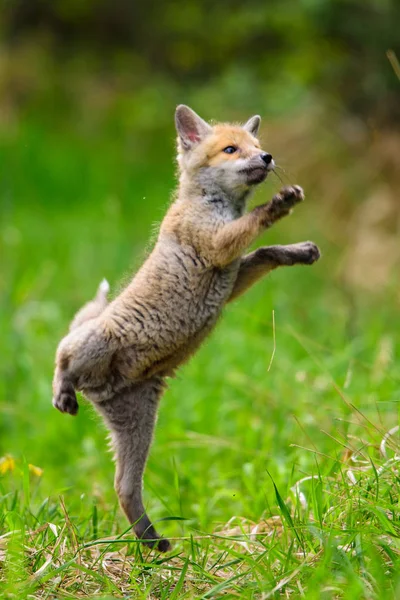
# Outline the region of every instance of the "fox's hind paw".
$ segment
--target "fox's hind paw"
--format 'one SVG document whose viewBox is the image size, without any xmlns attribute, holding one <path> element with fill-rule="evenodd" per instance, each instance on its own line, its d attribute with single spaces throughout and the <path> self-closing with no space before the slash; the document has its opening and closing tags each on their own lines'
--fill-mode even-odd
<svg viewBox="0 0 400 600">
<path fill-rule="evenodd" d="M 53 398 L 52 402 L 54 407 L 58 409 L 61 413 L 68 413 L 72 415 L 76 415 L 78 411 L 79 407 L 77 400 L 75 391 L 73 385 L 69 382 L 62 382 L 59 391 Z"/>
</svg>

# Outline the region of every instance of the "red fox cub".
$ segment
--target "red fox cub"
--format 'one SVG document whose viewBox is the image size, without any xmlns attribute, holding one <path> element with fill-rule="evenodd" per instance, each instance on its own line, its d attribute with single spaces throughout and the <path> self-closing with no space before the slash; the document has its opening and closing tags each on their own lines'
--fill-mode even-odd
<svg viewBox="0 0 400 600">
<path fill-rule="evenodd" d="M 212 127 L 187 106 L 181 105 L 176 108 L 175 120 L 178 137 L 179 186 L 174 200 L 162 222 L 155 247 L 131 282 L 114 301 L 107 303 L 108 283 L 103 281 L 94 300 L 80 310 L 71 324 L 70 332 L 58 346 L 53 387 L 53 406 L 74 416 L 79 411 L 75 390 L 80 391 L 92 402 L 110 430 L 116 457 L 115 487 L 122 507 L 137 536 L 149 545 L 166 552 L 170 547 L 169 541 L 159 536 L 146 514 L 142 499 L 143 473 L 152 438 L 159 402 L 166 385 L 166 378 L 173 376 L 178 367 L 190 358 L 214 327 L 225 304 L 238 297 L 260 278 L 279 266 L 312 265 L 320 256 L 317 246 L 311 242 L 282 246 L 262 247 L 247 255 L 245 251 L 261 233 L 285 216 L 305 197 L 300 186 L 285 187 L 268 202 L 246 213 L 246 203 L 253 189 L 265 179 L 275 166 L 271 154 L 262 150 L 257 137 L 261 117 L 253 116 L 245 125 L 217 124 Z"/>
</svg>

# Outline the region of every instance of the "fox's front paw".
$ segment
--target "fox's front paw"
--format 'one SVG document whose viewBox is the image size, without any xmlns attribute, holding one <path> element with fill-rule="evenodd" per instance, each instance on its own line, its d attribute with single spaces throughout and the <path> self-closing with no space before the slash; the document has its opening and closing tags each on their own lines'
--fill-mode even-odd
<svg viewBox="0 0 400 600">
<path fill-rule="evenodd" d="M 300 243 L 293 245 L 296 249 L 296 256 L 298 264 L 310 265 L 317 261 L 321 257 L 320 251 L 317 245 L 312 242 L 308 241 Z"/>
<path fill-rule="evenodd" d="M 73 385 L 69 382 L 62 382 L 62 383 L 58 391 L 54 396 L 52 402 L 54 407 L 58 409 L 61 413 L 68 413 L 72 415 L 76 415 L 78 411 L 79 407 L 77 400 L 75 391 Z"/>
<path fill-rule="evenodd" d="M 288 214 L 293 207 L 304 200 L 304 192 L 302 188 L 297 185 L 292 186 L 287 186 L 281 189 L 279 193 L 274 196 L 271 202 L 275 210 L 283 216 L 286 214 Z"/>
<path fill-rule="evenodd" d="M 291 213 L 293 207 L 304 200 L 304 194 L 303 190 L 300 186 L 294 185 L 296 186 L 287 186 L 281 189 L 280 192 L 273 196 L 272 200 L 266 204 L 259 206 L 255 210 L 260 216 L 260 222 L 263 227 L 268 227 L 283 217 Z"/>
</svg>

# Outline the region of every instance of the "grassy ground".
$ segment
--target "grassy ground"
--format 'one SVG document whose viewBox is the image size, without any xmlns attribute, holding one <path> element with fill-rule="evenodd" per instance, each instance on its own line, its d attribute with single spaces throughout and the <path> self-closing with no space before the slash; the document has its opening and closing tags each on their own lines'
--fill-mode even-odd
<svg viewBox="0 0 400 600">
<path fill-rule="evenodd" d="M 388 287 L 384 300 L 348 290 L 335 275 L 345 250 L 334 242 L 336 235 L 313 193 L 297 213 L 264 236 L 264 244 L 312 239 L 321 245 L 324 257 L 314 268 L 294 268 L 276 272 L 228 309 L 213 336 L 172 383 L 162 403 L 156 435 L 145 478 L 147 507 L 159 530 L 175 542 L 169 556 L 143 550 L 129 532 L 113 491 L 113 466 L 102 425 L 84 401 L 76 419 L 59 413 L 51 407 L 51 384 L 54 350 L 74 311 L 92 295 L 102 277 L 107 277 L 116 293 L 143 258 L 154 223 L 161 219 L 173 184 L 173 144 L 135 140 L 120 145 L 117 136 L 87 135 L 78 129 L 44 127 L 28 119 L 1 140 L 0 304 L 0 411 L 0 597 L 5 598 L 278 598 L 396 598 L 400 597 L 399 441 L 398 432 L 399 373 L 397 332 L 399 327 L 398 298 Z M 272 179 L 258 193 L 257 202 L 270 197 L 280 184 Z M 297 182 L 311 187 L 312 176 Z"/>
</svg>

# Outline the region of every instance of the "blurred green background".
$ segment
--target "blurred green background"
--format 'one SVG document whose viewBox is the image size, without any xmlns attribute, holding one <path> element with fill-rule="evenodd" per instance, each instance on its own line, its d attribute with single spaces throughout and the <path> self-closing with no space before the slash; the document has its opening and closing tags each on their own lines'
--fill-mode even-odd
<svg viewBox="0 0 400 600">
<path fill-rule="evenodd" d="M 177 103 L 187 103 L 206 119 L 243 121 L 256 112 L 263 116 L 262 143 L 285 171 L 278 171 L 285 184 L 298 183 L 305 188 L 307 201 L 288 219 L 263 236 L 262 243 L 288 243 L 309 239 L 319 243 L 324 258 L 311 269 L 297 268 L 276 272 L 228 309 L 216 332 L 172 384 L 163 401 L 145 483 L 152 516 L 184 515 L 195 528 L 210 531 L 236 514 L 257 520 L 275 500 L 267 467 L 285 494 L 294 481 L 315 468 L 315 457 L 291 444 L 316 448 L 323 456 L 342 452 L 334 438 L 364 431 L 331 381 L 337 383 L 357 409 L 380 426 L 368 433 L 377 445 L 383 431 L 397 424 L 400 394 L 398 361 L 400 232 L 400 163 L 399 40 L 400 3 L 394 0 L 185 1 L 181 2 L 110 0 L 8 0 L 1 3 L 0 86 L 0 456 L 12 455 L 17 468 L 0 475 L 0 487 L 7 507 L 19 485 L 18 473 L 24 460 L 43 468 L 43 476 L 34 485 L 33 506 L 64 492 L 69 507 L 77 516 L 97 502 L 102 518 L 99 534 L 109 533 L 117 510 L 112 485 L 113 467 L 102 426 L 84 402 L 76 420 L 56 412 L 51 405 L 51 382 L 55 348 L 75 310 L 92 296 L 101 278 L 108 278 L 116 295 L 151 247 L 149 240 L 168 206 L 175 183 L 173 114 Z M 254 203 L 267 201 L 282 184 L 272 175 L 256 194 Z M 272 310 L 275 316 L 276 352 L 268 372 L 273 347 Z M 172 522 L 159 528 L 176 535 L 179 527 Z M 117 532 L 126 527 L 123 517 L 117 512 Z"/>
</svg>

